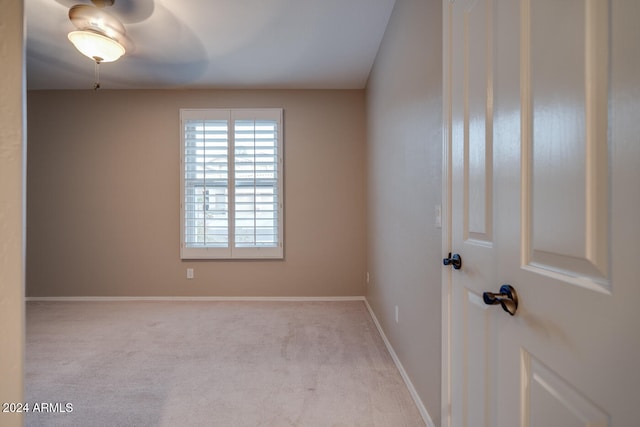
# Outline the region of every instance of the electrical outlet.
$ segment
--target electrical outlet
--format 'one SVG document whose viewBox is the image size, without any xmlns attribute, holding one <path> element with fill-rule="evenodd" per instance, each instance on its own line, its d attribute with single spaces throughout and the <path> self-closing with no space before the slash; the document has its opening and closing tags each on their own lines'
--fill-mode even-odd
<svg viewBox="0 0 640 427">
<path fill-rule="evenodd" d="M 194 277 L 194 269 L 192 268 L 187 268 L 186 273 L 187 280 L 188 279 L 193 279 Z"/>
<path fill-rule="evenodd" d="M 395 309 L 395 322 L 398 323 L 399 323 L 399 308 L 396 304 Z"/>
<path fill-rule="evenodd" d="M 370 282 L 370 274 L 368 271 L 366 274 L 366 283 L 369 284 Z"/>
<path fill-rule="evenodd" d="M 442 220 L 441 205 L 436 205 L 434 210 L 435 218 L 435 227 L 440 228 L 442 227 Z"/>
</svg>

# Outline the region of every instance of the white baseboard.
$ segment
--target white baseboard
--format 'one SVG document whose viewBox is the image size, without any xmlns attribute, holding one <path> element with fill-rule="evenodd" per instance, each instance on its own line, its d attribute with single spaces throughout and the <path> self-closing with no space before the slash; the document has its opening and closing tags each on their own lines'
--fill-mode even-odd
<svg viewBox="0 0 640 427">
<path fill-rule="evenodd" d="M 366 298 L 364 298 L 365 304 L 384 342 L 408 389 L 425 423 L 429 427 L 436 427 L 433 421 L 418 394 L 403 366 L 393 348 L 387 338 L 376 316 Z"/>
<path fill-rule="evenodd" d="M 240 297 L 204 296 L 139 296 L 115 296 L 111 297 L 103 296 L 76 296 L 72 297 L 26 297 L 25 302 L 107 302 L 130 301 L 163 301 L 167 302 L 176 301 L 284 301 L 301 302 L 324 301 L 365 301 L 364 296 L 310 297 L 301 296 L 299 297 Z"/>
</svg>

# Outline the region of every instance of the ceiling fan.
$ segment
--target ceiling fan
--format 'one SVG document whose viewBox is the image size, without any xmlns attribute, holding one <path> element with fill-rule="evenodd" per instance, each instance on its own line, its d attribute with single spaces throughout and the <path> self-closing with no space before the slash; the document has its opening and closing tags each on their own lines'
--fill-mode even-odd
<svg viewBox="0 0 640 427">
<path fill-rule="evenodd" d="M 76 4 L 69 9 L 69 18 L 77 30 L 70 32 L 67 37 L 81 53 L 98 63 L 105 62 L 112 62 L 118 59 L 128 51 L 132 50 L 133 44 L 128 37 L 124 26 L 116 16 L 108 12 L 106 8 L 113 5 L 116 0 L 92 0 L 93 5 L 85 4 Z"/>
<path fill-rule="evenodd" d="M 116 61 L 123 56 L 128 60 L 119 68 L 127 73 L 120 76 L 114 82 L 121 83 L 140 75 L 147 76 L 151 74 L 153 78 L 160 78 L 162 73 L 174 75 L 176 67 L 181 66 L 180 74 L 189 79 L 201 72 L 206 63 L 206 53 L 198 36 L 169 9 L 163 6 L 159 0 L 54 0 L 66 9 L 71 24 L 66 31 L 70 40 L 82 54 L 94 62 L 95 74 L 94 89 L 99 88 L 99 70 L 105 63 Z M 157 68 L 157 64 L 171 66 Z M 70 39 L 79 38 L 77 43 Z"/>
<path fill-rule="evenodd" d="M 129 23 L 143 21 L 153 13 L 153 0 L 119 0 L 116 6 L 114 0 L 91 0 L 89 5 L 89 0 L 55 0 L 70 7 L 68 14 L 70 20 L 77 29 L 68 33 L 68 38 L 78 51 L 95 62 L 95 80 L 94 89 L 98 89 L 100 85 L 99 80 L 99 63 L 116 61 L 126 53 L 131 53 L 134 49 L 134 44 L 127 34 L 126 29 L 119 16 Z"/>
</svg>

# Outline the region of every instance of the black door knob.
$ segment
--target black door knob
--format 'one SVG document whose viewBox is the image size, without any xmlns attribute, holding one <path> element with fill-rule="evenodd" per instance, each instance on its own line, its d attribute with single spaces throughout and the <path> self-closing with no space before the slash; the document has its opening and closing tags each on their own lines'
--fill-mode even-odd
<svg viewBox="0 0 640 427">
<path fill-rule="evenodd" d="M 461 269 L 461 265 L 462 261 L 460 255 L 456 253 L 452 255 L 453 254 L 449 253 L 448 258 L 443 258 L 443 263 L 445 266 L 452 265 L 454 269 L 458 270 Z"/>
<path fill-rule="evenodd" d="M 518 296 L 516 291 L 510 284 L 505 284 L 500 287 L 499 293 L 483 292 L 483 299 L 486 305 L 494 305 L 499 304 L 502 306 L 503 310 L 513 316 L 518 308 Z"/>
</svg>

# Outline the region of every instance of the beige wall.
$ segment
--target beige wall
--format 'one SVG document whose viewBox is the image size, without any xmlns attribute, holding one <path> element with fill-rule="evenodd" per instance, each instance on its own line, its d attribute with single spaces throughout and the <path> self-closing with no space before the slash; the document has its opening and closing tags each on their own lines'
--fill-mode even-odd
<svg viewBox="0 0 640 427">
<path fill-rule="evenodd" d="M 23 4 L 14 0 L 0 0 L 0 62 L 2 70 L 0 74 L 0 402 L 23 402 L 24 311 L 24 169 L 24 141 L 23 118 L 24 97 L 23 76 L 24 72 L 23 59 Z M 22 415 L 0 412 L 0 425 L 9 427 L 22 425 Z"/>
<path fill-rule="evenodd" d="M 366 264 L 365 231 L 365 91 L 113 91 L 34 91 L 28 93 L 28 123 L 27 296 L 344 296 L 363 295 Z M 285 261 L 180 261 L 179 256 L 179 108 L 284 107 L 285 181 Z M 186 280 L 186 267 L 195 268 L 195 280 Z"/>
<path fill-rule="evenodd" d="M 368 176 L 368 268 L 370 279 L 366 295 L 386 334 L 435 424 L 440 425 L 441 317 L 441 229 L 435 227 L 434 207 L 441 203 L 442 118 L 441 2 L 437 0 L 398 0 L 396 4 L 373 69 L 367 88 L 368 150 L 367 160 Z M 399 308 L 399 322 L 395 322 L 395 305 Z"/>
</svg>

